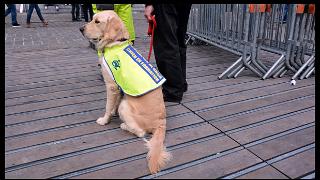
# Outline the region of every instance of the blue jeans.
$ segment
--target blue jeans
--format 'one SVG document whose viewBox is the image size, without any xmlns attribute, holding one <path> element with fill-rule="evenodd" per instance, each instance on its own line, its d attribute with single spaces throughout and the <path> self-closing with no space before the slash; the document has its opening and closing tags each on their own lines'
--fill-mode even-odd
<svg viewBox="0 0 320 180">
<path fill-rule="evenodd" d="M 17 21 L 16 16 L 17 18 L 16 8 L 15 4 L 6 4 L 8 8 L 5 12 L 5 17 L 9 14 L 11 13 L 12 24 L 17 24 Z"/>
<path fill-rule="evenodd" d="M 29 8 L 27 14 L 27 22 L 29 25 L 33 11 L 34 7 L 35 8 L 38 16 L 41 21 L 44 21 L 44 18 L 43 18 L 39 7 L 38 4 L 29 4 Z"/>
</svg>

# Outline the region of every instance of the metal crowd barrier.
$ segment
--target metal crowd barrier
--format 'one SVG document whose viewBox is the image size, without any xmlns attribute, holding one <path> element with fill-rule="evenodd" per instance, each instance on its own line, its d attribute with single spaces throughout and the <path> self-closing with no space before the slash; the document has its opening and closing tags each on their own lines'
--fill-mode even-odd
<svg viewBox="0 0 320 180">
<path fill-rule="evenodd" d="M 245 68 L 250 70 L 263 79 L 269 78 L 270 76 L 277 77 L 282 77 L 286 72 L 291 71 L 297 73 L 291 78 L 294 79 L 301 74 L 300 79 L 307 78 L 314 72 L 315 50 L 315 24 L 314 15 L 315 9 L 314 5 L 290 4 L 261 4 L 257 5 L 249 4 L 214 4 L 210 5 L 200 4 L 202 5 L 194 4 L 191 9 L 187 33 L 189 37 L 188 41 L 192 37 L 224 49 L 241 56 L 241 57 L 222 73 L 218 78 L 220 79 L 225 78 L 237 77 Z M 259 54 L 261 50 L 268 51 L 280 54 L 280 58 L 269 68 L 263 62 L 259 60 Z M 309 59 L 305 60 L 308 55 Z"/>
</svg>

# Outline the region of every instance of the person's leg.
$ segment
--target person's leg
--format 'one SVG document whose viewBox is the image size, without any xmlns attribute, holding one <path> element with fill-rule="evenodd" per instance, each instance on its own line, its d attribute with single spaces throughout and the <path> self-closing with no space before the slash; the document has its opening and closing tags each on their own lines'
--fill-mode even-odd
<svg viewBox="0 0 320 180">
<path fill-rule="evenodd" d="M 73 20 L 77 19 L 75 17 L 75 5 L 77 4 L 71 4 L 72 6 L 72 12 L 71 10 L 72 16 L 72 20 Z"/>
<path fill-rule="evenodd" d="M 12 4 L 6 4 L 8 8 L 6 9 L 5 14 L 5 18 L 9 13 L 10 15 L 11 11 L 12 7 L 10 5 Z"/>
<path fill-rule="evenodd" d="M 15 4 L 7 4 L 9 5 L 8 8 L 10 5 L 10 9 L 11 15 L 12 25 L 17 25 L 18 24 L 17 21 L 16 16 L 17 18 L 16 8 Z"/>
<path fill-rule="evenodd" d="M 179 101 L 182 99 L 184 86 L 184 79 L 180 61 L 181 57 L 180 58 L 179 44 L 177 35 L 178 23 L 178 13 L 175 5 L 171 4 L 154 4 L 154 9 L 157 25 L 154 36 L 154 53 L 157 65 L 160 72 L 166 79 L 166 81 L 163 85 L 163 93 L 165 98 L 174 100 Z"/>
<path fill-rule="evenodd" d="M 79 11 L 80 9 L 80 4 L 76 4 L 76 19 L 79 20 L 80 19 L 79 15 L 80 16 L 79 12 L 80 13 Z"/>
<path fill-rule="evenodd" d="M 83 4 L 82 7 L 82 9 L 84 16 L 85 21 L 88 22 L 88 5 L 87 4 Z"/>
<path fill-rule="evenodd" d="M 43 22 L 44 20 L 43 15 L 42 17 L 41 11 L 38 5 L 39 4 L 35 4 L 35 8 L 38 16 L 41 21 Z"/>
<path fill-rule="evenodd" d="M 90 7 L 88 7 L 89 9 L 90 19 L 92 22 L 93 16 L 94 13 L 93 12 L 92 5 L 91 4 L 87 5 Z"/>
<path fill-rule="evenodd" d="M 187 47 L 185 43 L 185 39 L 187 28 L 190 10 L 191 8 L 191 4 L 178 4 L 180 5 L 176 5 L 178 13 L 179 21 L 178 28 L 177 32 L 178 30 L 177 36 L 178 34 L 179 47 L 181 62 L 181 67 L 183 75 L 184 81 L 184 92 L 187 91 L 188 87 L 188 85 L 186 79 L 186 51 Z"/>
<path fill-rule="evenodd" d="M 35 4 L 29 4 L 29 8 L 27 14 L 27 24 L 30 24 L 31 17 L 33 12 L 33 10 L 35 6 Z"/>
<path fill-rule="evenodd" d="M 79 8 L 80 16 L 80 17 L 84 19 L 84 12 L 83 8 L 84 10 L 83 4 L 79 4 L 80 10 Z"/>
</svg>

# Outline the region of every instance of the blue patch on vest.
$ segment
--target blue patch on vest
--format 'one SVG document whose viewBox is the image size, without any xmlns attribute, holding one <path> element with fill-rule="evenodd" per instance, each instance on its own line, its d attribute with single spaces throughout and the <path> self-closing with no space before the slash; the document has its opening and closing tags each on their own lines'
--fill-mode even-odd
<svg viewBox="0 0 320 180">
<path fill-rule="evenodd" d="M 151 67 L 153 66 L 147 61 L 146 61 L 144 57 L 143 57 L 139 54 L 137 52 L 131 45 L 128 45 L 124 50 L 131 58 L 132 59 L 148 74 L 153 81 L 157 84 L 163 79 L 163 76 L 159 73 L 155 67 Z"/>
</svg>

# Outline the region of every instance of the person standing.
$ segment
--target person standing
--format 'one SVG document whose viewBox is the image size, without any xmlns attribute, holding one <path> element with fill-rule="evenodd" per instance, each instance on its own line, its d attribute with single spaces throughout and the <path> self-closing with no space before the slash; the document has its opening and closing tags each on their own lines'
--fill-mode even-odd
<svg viewBox="0 0 320 180">
<path fill-rule="evenodd" d="M 30 22 L 32 14 L 34 9 L 36 9 L 37 14 L 39 18 L 42 22 L 44 26 L 47 26 L 48 24 L 48 22 L 44 20 L 43 16 L 42 15 L 39 7 L 38 4 L 29 4 L 29 8 L 27 14 L 27 27 L 29 28 L 31 27 L 31 23 Z"/>
<path fill-rule="evenodd" d="M 20 27 L 20 23 L 19 25 L 17 22 L 16 16 L 17 18 L 16 8 L 15 4 L 6 4 L 7 8 L 8 7 L 5 12 L 5 17 L 9 14 L 11 13 L 12 27 Z"/>
<path fill-rule="evenodd" d="M 174 102 L 180 103 L 183 97 L 183 93 L 187 91 L 188 87 L 186 79 L 186 49 L 185 38 L 189 16 L 190 10 L 192 4 L 156 4 L 152 5 L 145 5 L 145 16 L 149 22 L 152 20 L 152 15 L 155 15 L 157 26 L 154 31 L 154 39 L 153 43 L 154 49 L 154 53 L 156 61 L 157 66 L 160 72 L 167 80 L 163 85 L 163 92 L 165 101 Z"/>
<path fill-rule="evenodd" d="M 80 14 L 80 4 L 71 4 L 72 6 L 72 12 L 71 10 L 72 16 L 72 21 L 81 21 L 80 16 L 79 18 Z"/>
<path fill-rule="evenodd" d="M 83 4 L 82 7 L 83 12 L 85 21 L 88 22 L 89 22 L 89 21 L 88 12 L 90 17 L 90 21 L 92 20 L 93 16 L 93 12 L 92 5 L 90 4 Z"/>
</svg>

